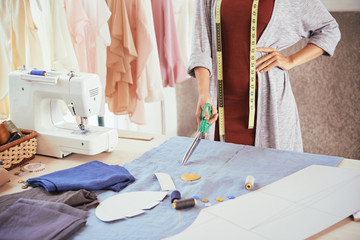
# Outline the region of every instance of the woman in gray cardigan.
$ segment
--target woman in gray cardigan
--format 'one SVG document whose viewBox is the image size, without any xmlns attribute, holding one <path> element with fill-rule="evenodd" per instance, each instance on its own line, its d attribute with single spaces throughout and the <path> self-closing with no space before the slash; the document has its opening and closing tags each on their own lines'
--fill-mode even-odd
<svg viewBox="0 0 360 240">
<path fill-rule="evenodd" d="M 299 119 L 296 103 L 290 84 L 288 70 L 322 55 L 332 56 L 336 46 L 340 39 L 340 31 L 335 20 L 319 0 L 272 0 L 273 9 L 269 16 L 269 21 L 257 40 L 256 58 L 257 74 L 256 113 L 254 139 L 254 146 L 280 149 L 284 150 L 303 151 Z M 217 102 L 218 98 L 217 81 L 216 34 L 215 13 L 217 0 L 197 0 L 195 6 L 195 14 L 192 50 L 188 72 L 197 79 L 199 96 L 196 116 L 199 124 L 201 120 L 201 113 L 206 103 L 210 103 L 212 107 L 212 114 L 209 120 L 209 124 L 213 123 L 218 119 Z M 308 44 L 304 48 L 290 56 L 284 56 L 280 51 L 293 45 L 303 38 L 309 38 Z M 207 139 L 214 139 L 215 125 L 214 123 L 207 133 Z M 222 5 L 228 4 L 228 11 L 232 11 L 230 4 L 238 4 L 229 0 L 222 0 Z M 234 126 L 227 126 L 225 120 L 225 142 L 227 132 Z M 263 0 L 259 0 L 259 19 L 260 15 Z M 223 36 L 222 40 L 223 46 L 228 42 Z M 235 17 L 232 21 L 245 21 Z M 250 19 L 248 19 L 249 29 L 250 33 Z M 245 47 L 239 43 L 238 48 Z M 227 80 L 224 74 L 224 85 Z M 204 118 L 209 118 L 207 113 Z M 226 71 L 226 65 L 222 66 Z M 225 100 L 225 110 L 227 105 Z M 226 96 L 226 90 L 223 95 Z"/>
</svg>

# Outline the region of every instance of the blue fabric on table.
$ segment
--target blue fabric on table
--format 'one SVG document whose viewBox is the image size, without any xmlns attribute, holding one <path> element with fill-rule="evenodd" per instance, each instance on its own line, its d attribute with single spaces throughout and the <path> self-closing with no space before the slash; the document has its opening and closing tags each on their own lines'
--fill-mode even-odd
<svg viewBox="0 0 360 240">
<path fill-rule="evenodd" d="M 55 172 L 38 177 L 29 179 L 26 181 L 30 186 L 35 187 L 42 186 L 49 192 L 56 191 L 62 191 L 86 189 L 91 191 L 107 189 L 108 190 L 119 191 L 130 183 L 135 181 L 135 178 L 130 174 L 128 170 L 121 166 L 117 165 L 109 165 L 95 160 L 75 167 Z"/>
<path fill-rule="evenodd" d="M 136 180 L 119 194 L 134 191 L 161 191 L 160 185 L 154 173 L 159 172 L 168 173 L 172 178 L 176 187 L 181 193 L 182 198 L 187 198 L 196 195 L 202 198 L 207 198 L 211 204 L 217 204 L 216 198 L 222 197 L 227 202 L 229 196 L 239 196 L 260 188 L 313 164 L 331 166 L 336 166 L 343 158 L 337 157 L 320 155 L 270 149 L 204 140 L 201 141 L 186 165 L 182 166 L 180 162 L 194 139 L 183 137 L 173 137 L 155 148 L 145 153 L 137 159 L 124 166 L 135 176 Z M 170 193 L 159 205 L 139 216 L 106 223 L 96 218 L 94 209 L 90 210 L 86 227 L 79 231 L 72 239 L 80 240 L 91 239 L 103 240 L 122 239 L 159 239 L 171 236 L 184 230 L 194 221 L 201 209 L 206 207 L 203 202 L 198 201 L 195 207 L 177 211 L 171 207 Z M 201 179 L 191 182 L 186 182 L 180 179 L 181 175 L 187 173 L 199 174 Z M 244 188 L 245 178 L 252 174 L 255 178 L 255 184 L 253 189 L 249 191 Z M 99 202 L 116 194 L 110 191 L 97 192 Z"/>
</svg>

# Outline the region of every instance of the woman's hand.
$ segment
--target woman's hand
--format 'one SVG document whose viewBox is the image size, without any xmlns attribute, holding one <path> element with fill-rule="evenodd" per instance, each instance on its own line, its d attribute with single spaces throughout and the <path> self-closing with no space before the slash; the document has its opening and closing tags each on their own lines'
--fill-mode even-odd
<svg viewBox="0 0 360 240">
<path fill-rule="evenodd" d="M 217 120 L 218 116 L 218 114 L 217 110 L 214 106 L 212 100 L 209 96 L 201 95 L 200 95 L 198 99 L 198 102 L 196 112 L 197 126 L 198 128 L 202 119 L 202 113 L 204 106 L 205 108 L 206 103 L 209 103 L 211 106 L 211 111 L 212 113 L 210 117 L 209 116 L 208 108 L 207 110 L 206 108 L 204 115 L 204 119 L 208 120 L 208 123 L 209 125 L 213 123 Z"/>
<path fill-rule="evenodd" d="M 319 47 L 315 45 L 310 43 L 303 48 L 297 52 L 288 57 L 285 56 L 277 50 L 273 48 L 263 47 L 258 47 L 257 50 L 259 52 L 265 52 L 269 54 L 260 58 L 256 61 L 257 71 L 264 72 L 268 71 L 274 67 L 278 67 L 285 71 L 310 61 L 320 56 L 324 53 L 324 50 Z"/>
<path fill-rule="evenodd" d="M 260 72 L 265 72 L 275 67 L 279 67 L 283 70 L 290 70 L 293 66 L 293 62 L 291 58 L 289 57 L 284 56 L 282 53 L 277 50 L 273 48 L 263 47 L 258 47 L 256 52 L 264 52 L 268 53 L 268 54 L 258 59 L 256 62 L 257 67 L 256 70 Z"/>
</svg>

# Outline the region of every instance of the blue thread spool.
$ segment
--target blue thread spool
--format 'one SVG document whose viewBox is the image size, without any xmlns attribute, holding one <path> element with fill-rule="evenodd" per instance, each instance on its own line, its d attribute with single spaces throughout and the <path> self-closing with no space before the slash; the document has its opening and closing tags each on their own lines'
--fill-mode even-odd
<svg viewBox="0 0 360 240">
<path fill-rule="evenodd" d="M 33 75 L 45 76 L 46 72 L 47 71 L 41 70 L 32 70 L 31 69 L 30 74 Z"/>
<path fill-rule="evenodd" d="M 171 194 L 171 203 L 172 203 L 176 200 L 180 200 L 181 199 L 181 195 L 179 191 L 178 190 L 174 190 Z"/>
</svg>

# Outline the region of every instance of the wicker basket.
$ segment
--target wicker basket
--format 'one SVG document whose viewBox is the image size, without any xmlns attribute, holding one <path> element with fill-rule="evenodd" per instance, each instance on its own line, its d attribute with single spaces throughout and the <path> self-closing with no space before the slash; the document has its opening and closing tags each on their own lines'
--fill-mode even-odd
<svg viewBox="0 0 360 240">
<path fill-rule="evenodd" d="M 34 158 L 36 153 L 37 147 L 37 132 L 32 130 L 20 129 L 20 130 L 25 136 L 7 144 L 0 146 L 0 161 L 4 162 L 0 167 L 10 170 Z"/>
</svg>

